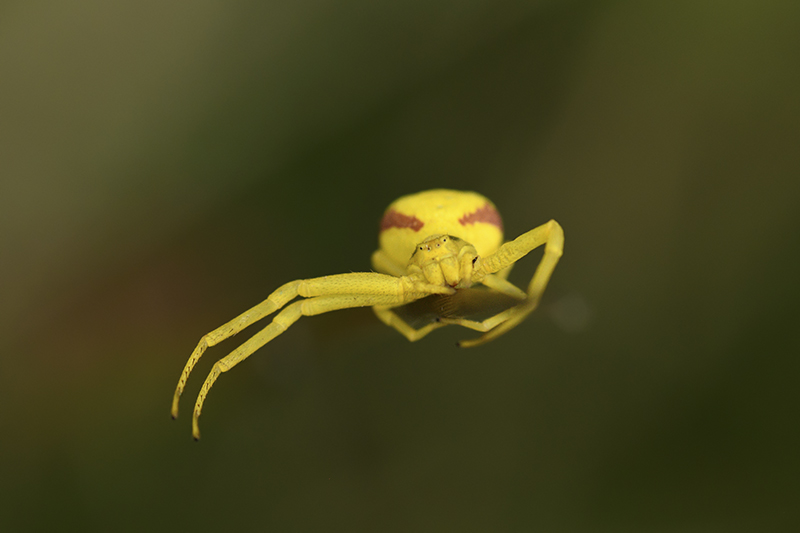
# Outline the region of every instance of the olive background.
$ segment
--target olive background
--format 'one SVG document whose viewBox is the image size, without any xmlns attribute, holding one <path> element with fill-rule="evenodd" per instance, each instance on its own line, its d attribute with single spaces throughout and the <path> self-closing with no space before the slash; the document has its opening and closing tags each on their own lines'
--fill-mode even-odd
<svg viewBox="0 0 800 533">
<path fill-rule="evenodd" d="M 800 204 L 800 4 L 793 2 L 478 1 L 372 2 L 142 1 L 128 5 L 84 0 L 49 4 L 11 2 L 0 8 L 0 282 L 0 531 L 460 531 L 673 532 L 796 531 L 800 468 L 798 428 Z M 208 351 L 190 379 L 177 422 L 168 413 L 179 372 L 200 337 L 258 302 L 287 280 L 368 269 L 383 209 L 399 195 L 440 187 L 479 191 L 500 208 L 509 239 L 555 217 L 566 230 L 565 252 L 538 311 L 516 329 L 482 348 L 457 349 L 454 342 L 477 333 L 450 326 L 412 344 L 361 308 L 305 319 L 217 381 L 201 417 L 202 440 L 190 439 L 190 407 L 211 364 L 246 339 L 250 330 Z M 517 263 L 511 280 L 528 283 L 540 251 Z"/>
</svg>

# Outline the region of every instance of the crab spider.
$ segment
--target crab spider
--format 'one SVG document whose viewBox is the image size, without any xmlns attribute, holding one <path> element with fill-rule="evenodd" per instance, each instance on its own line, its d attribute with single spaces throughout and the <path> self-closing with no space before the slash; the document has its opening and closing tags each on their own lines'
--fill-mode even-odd
<svg viewBox="0 0 800 533">
<path fill-rule="evenodd" d="M 346 308 L 371 306 L 379 319 L 414 342 L 436 329 L 452 323 L 484 333 L 479 337 L 459 343 L 462 347 L 477 346 L 493 339 L 513 328 L 535 309 L 563 251 L 564 237 L 561 227 L 554 219 L 504 244 L 501 218 L 493 203 L 478 193 L 438 189 L 401 197 L 387 208 L 380 225 L 379 248 L 372 256 L 373 272 L 341 274 L 289 282 L 281 286 L 262 302 L 202 338 L 185 365 L 173 396 L 172 417 L 177 417 L 179 400 L 191 371 L 206 349 L 234 335 L 252 324 L 281 309 L 268 326 L 214 364 L 199 393 L 194 407 L 192 425 L 194 439 L 200 439 L 198 421 L 206 396 L 220 373 L 228 371 L 283 332 L 302 316 L 311 316 Z M 514 304 L 482 321 L 474 321 L 450 312 L 444 313 L 420 328 L 414 328 L 396 312 L 399 307 L 433 295 L 451 296 L 478 283 L 512 300 Z M 506 279 L 514 263 L 540 245 L 545 245 L 543 256 L 527 288 L 524 292 Z M 289 303 L 298 296 L 305 298 Z"/>
</svg>

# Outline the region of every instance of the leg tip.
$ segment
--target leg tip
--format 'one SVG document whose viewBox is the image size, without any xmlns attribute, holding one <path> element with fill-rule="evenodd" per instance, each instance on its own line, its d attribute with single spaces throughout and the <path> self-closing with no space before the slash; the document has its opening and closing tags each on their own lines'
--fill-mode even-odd
<svg viewBox="0 0 800 533">
<path fill-rule="evenodd" d="M 485 342 L 483 336 L 476 338 L 457 342 L 457 346 L 460 348 L 471 348 L 479 345 Z"/>
</svg>

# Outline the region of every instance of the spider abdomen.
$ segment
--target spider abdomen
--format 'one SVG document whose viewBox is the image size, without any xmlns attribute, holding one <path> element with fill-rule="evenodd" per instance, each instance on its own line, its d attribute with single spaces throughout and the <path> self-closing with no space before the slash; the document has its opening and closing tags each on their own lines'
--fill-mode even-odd
<svg viewBox="0 0 800 533">
<path fill-rule="evenodd" d="M 487 256 L 495 252 L 503 241 L 503 227 L 500 215 L 493 203 L 485 197 L 477 193 L 442 189 L 435 189 L 401 197 L 394 201 L 387 209 L 381 221 L 379 237 L 380 248 L 396 265 L 406 267 L 417 246 L 431 236 L 440 235 L 453 235 L 473 245 L 480 256 Z"/>
</svg>

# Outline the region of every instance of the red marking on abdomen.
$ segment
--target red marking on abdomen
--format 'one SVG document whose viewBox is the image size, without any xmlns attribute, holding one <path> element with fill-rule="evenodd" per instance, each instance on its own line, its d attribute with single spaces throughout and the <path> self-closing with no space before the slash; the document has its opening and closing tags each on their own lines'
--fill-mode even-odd
<svg viewBox="0 0 800 533">
<path fill-rule="evenodd" d="M 391 209 L 386 212 L 381 221 L 380 226 L 380 232 L 394 227 L 399 228 L 409 228 L 416 232 L 417 232 L 424 226 L 423 222 L 414 216 L 409 216 Z"/>
<path fill-rule="evenodd" d="M 473 224 L 479 222 L 495 225 L 499 228 L 502 233 L 503 227 L 502 220 L 497 210 L 492 205 L 487 203 L 482 207 L 472 213 L 463 216 L 458 220 L 461 225 Z"/>
</svg>

